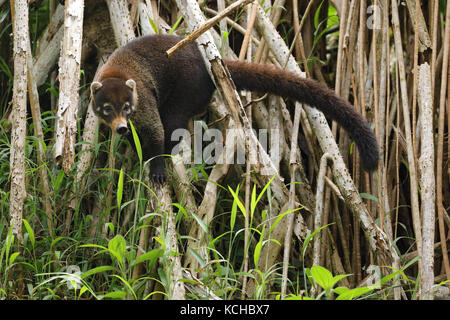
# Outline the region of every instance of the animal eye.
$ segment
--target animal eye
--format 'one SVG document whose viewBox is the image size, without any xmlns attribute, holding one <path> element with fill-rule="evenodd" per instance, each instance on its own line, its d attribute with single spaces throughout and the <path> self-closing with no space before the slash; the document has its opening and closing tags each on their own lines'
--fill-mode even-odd
<svg viewBox="0 0 450 320">
<path fill-rule="evenodd" d="M 128 113 L 131 111 L 130 105 L 131 104 L 127 102 L 124 104 L 123 111 L 124 111 Z"/>
<path fill-rule="evenodd" d="M 112 112 L 112 107 L 108 104 L 104 104 L 103 109 L 103 114 L 107 116 L 108 115 Z"/>
</svg>

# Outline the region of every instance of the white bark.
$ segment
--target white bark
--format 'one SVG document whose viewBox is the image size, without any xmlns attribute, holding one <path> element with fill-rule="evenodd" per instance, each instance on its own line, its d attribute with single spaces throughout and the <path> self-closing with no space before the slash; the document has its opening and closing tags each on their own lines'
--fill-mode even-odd
<svg viewBox="0 0 450 320">
<path fill-rule="evenodd" d="M 111 22 L 118 47 L 122 46 L 131 40 L 135 37 L 128 8 L 127 7 L 127 2 L 122 0 L 106 0 L 109 9 Z"/>
<path fill-rule="evenodd" d="M 58 6 L 51 18 L 51 22 L 39 40 L 36 50 L 36 55 L 33 60 L 33 72 L 37 87 L 43 85 L 50 71 L 57 62 L 59 56 L 63 34 L 63 27 L 61 25 L 64 18 L 64 6 L 58 4 Z"/>
<path fill-rule="evenodd" d="M 21 230 L 22 224 L 23 206 L 26 195 L 25 182 L 25 155 L 26 133 L 27 84 L 27 55 L 29 39 L 28 18 L 28 5 L 26 0 L 11 1 L 11 5 L 13 16 L 13 25 L 14 43 L 13 47 L 14 61 L 14 70 L 12 110 L 12 123 L 11 142 L 10 165 L 10 181 L 11 185 L 10 200 L 10 217 L 13 234 L 16 234 L 20 243 L 22 239 Z"/>
<path fill-rule="evenodd" d="M 138 4 L 139 19 L 143 35 L 151 34 L 155 34 L 155 32 L 149 21 L 150 18 L 154 23 L 155 21 L 153 13 L 152 6 L 148 0 L 144 2 L 144 1 L 140 0 Z"/>
<path fill-rule="evenodd" d="M 434 263 L 434 246 L 435 224 L 435 187 L 434 164 L 434 148 L 433 125 L 433 107 L 431 89 L 431 73 L 429 64 L 425 63 L 420 66 L 419 71 L 419 75 L 418 100 L 420 108 L 421 140 L 421 154 L 419 160 L 420 171 L 421 175 L 420 179 L 422 203 L 422 263 L 422 274 L 420 278 L 421 294 L 420 298 L 427 300 L 433 299 L 432 287 L 434 283 L 434 273 L 433 269 Z"/>
<path fill-rule="evenodd" d="M 71 170 L 74 162 L 75 146 L 77 126 L 77 118 L 79 94 L 78 95 L 80 72 L 80 66 L 82 43 L 82 39 L 84 4 L 84 0 L 68 0 L 65 7 L 64 30 L 64 34 L 62 46 L 62 50 L 59 67 L 59 78 L 60 82 L 59 101 L 57 113 L 55 151 L 54 157 L 58 163 L 61 159 L 63 169 L 67 173 Z"/>
</svg>

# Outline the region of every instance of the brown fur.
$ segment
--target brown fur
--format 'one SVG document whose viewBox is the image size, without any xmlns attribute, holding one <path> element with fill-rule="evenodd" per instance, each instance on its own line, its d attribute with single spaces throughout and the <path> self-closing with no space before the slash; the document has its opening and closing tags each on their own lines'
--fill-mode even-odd
<svg viewBox="0 0 450 320">
<path fill-rule="evenodd" d="M 174 36 L 158 35 L 137 38 L 114 52 L 99 73 L 91 88 L 94 98 L 94 112 L 116 131 L 113 120 L 104 116 L 101 111 L 106 101 L 114 106 L 115 114 L 132 120 L 139 134 L 145 160 L 156 157 L 151 166 L 151 178 L 160 182 L 166 178 L 163 160 L 158 155 L 170 153 L 174 144 L 170 138 L 173 131 L 178 128 L 186 128 L 190 118 L 206 111 L 208 104 L 215 89 L 206 69 L 201 55 L 195 44 L 191 44 L 175 53 L 172 57 L 168 58 L 165 52 L 182 38 Z M 266 65 L 251 64 L 227 60 L 226 64 L 238 89 L 245 89 L 276 94 L 282 96 L 289 97 L 317 108 L 344 127 L 355 141 L 360 151 L 363 167 L 368 170 L 376 169 L 378 160 L 378 149 L 375 137 L 367 122 L 354 109 L 349 103 L 336 95 L 333 91 L 313 80 L 301 78 L 291 73 Z M 131 103 L 132 113 L 124 113 L 125 102 Z M 133 78 L 132 84 L 126 81 Z"/>
</svg>

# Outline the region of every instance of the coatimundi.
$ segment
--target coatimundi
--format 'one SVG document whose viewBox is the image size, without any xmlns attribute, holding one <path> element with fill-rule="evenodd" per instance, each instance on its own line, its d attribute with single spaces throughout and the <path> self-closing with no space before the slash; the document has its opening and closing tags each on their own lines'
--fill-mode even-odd
<svg viewBox="0 0 450 320">
<path fill-rule="evenodd" d="M 154 35 L 136 38 L 114 52 L 99 72 L 91 87 L 93 99 L 93 110 L 97 116 L 119 134 L 129 134 L 128 119 L 131 119 L 140 138 L 144 161 L 161 154 L 169 154 L 176 143 L 170 140 L 173 131 L 178 128 L 187 128 L 189 118 L 205 112 L 215 89 L 214 85 L 207 71 L 201 54 L 195 43 L 182 48 L 169 58 L 165 52 L 183 38 L 177 36 Z M 347 102 L 338 96 L 330 89 L 314 80 L 299 77 L 292 73 L 278 69 L 273 66 L 225 60 L 235 85 L 240 89 L 271 93 L 291 98 L 321 110 L 326 116 L 336 121 L 346 130 L 359 148 L 362 166 L 366 170 L 376 170 L 378 159 L 378 150 L 376 138 L 365 119 Z M 166 180 L 166 175 L 163 157 L 156 157 L 151 161 L 150 176 L 152 180 L 160 182 Z"/>
</svg>

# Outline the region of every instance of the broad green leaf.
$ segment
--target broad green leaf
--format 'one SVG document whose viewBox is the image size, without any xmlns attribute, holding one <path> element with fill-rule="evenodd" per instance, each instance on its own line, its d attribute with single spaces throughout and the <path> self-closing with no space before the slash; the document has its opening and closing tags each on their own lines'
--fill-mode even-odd
<svg viewBox="0 0 450 320">
<path fill-rule="evenodd" d="M 330 271 L 327 270 L 327 269 L 320 266 L 313 266 L 311 269 L 311 275 L 315 282 L 319 285 L 325 290 L 331 290 L 334 284 L 333 277 L 333 276 Z"/>
<path fill-rule="evenodd" d="M 154 249 L 139 256 L 132 265 L 147 261 L 150 261 L 150 266 L 149 270 L 151 270 L 153 266 L 157 259 L 163 256 L 164 252 L 164 250 L 162 249 Z"/>
<path fill-rule="evenodd" d="M 82 274 L 81 278 L 83 279 L 95 274 L 102 272 L 109 271 L 113 271 L 116 269 L 112 266 L 101 266 L 94 268 L 87 271 Z"/>
<path fill-rule="evenodd" d="M 126 242 L 124 238 L 120 235 L 118 235 L 109 241 L 108 245 L 108 249 L 113 256 L 122 264 L 124 261 L 124 257 L 126 249 Z"/>
<path fill-rule="evenodd" d="M 116 299 L 122 299 L 126 297 L 126 292 L 124 291 L 114 291 L 109 293 L 108 293 L 103 296 L 103 298 Z"/>
</svg>

